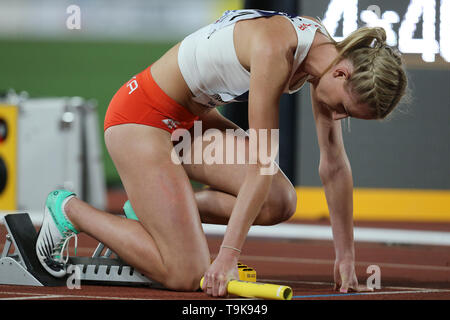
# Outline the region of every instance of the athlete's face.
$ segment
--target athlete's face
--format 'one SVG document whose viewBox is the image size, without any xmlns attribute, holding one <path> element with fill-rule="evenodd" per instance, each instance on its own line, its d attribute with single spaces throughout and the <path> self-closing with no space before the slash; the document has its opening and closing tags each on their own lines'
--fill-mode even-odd
<svg viewBox="0 0 450 320">
<path fill-rule="evenodd" d="M 329 70 L 320 80 L 315 89 L 319 103 L 324 107 L 330 111 L 334 120 L 339 120 L 347 117 L 351 117 L 363 119 L 372 119 L 373 116 L 368 105 L 363 103 L 358 103 L 358 97 L 346 86 L 346 82 L 351 76 L 353 69 L 351 63 L 346 60 L 343 60 Z"/>
</svg>

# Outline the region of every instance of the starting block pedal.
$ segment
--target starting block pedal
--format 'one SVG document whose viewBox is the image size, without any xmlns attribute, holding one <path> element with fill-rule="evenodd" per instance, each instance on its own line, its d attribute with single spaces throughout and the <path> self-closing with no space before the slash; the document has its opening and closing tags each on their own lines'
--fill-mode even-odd
<svg viewBox="0 0 450 320">
<path fill-rule="evenodd" d="M 39 286 L 63 286 L 67 284 L 67 277 L 63 278 L 56 278 L 52 276 L 43 268 L 38 259 L 35 252 L 35 246 L 37 237 L 37 233 L 28 214 L 26 213 L 7 214 L 4 218 L 4 224 L 7 230 L 6 240 L 4 246 L 0 259 L 0 284 Z M 163 287 L 158 283 L 149 279 L 129 265 L 127 265 L 108 248 L 105 248 L 104 244 L 100 243 L 99 244 L 91 257 L 69 257 L 69 261 L 67 267 L 68 277 L 73 275 L 82 282 L 87 282 L 91 284 L 112 285 L 132 285 L 130 286 L 142 285 L 154 287 Z M 12 245 L 14 245 L 14 251 L 10 250 Z M 117 258 L 112 258 L 113 253 Z M 105 254 L 101 254 L 105 249 Z"/>
<path fill-rule="evenodd" d="M 65 282 L 61 279 L 54 278 L 44 269 L 38 260 L 35 251 L 35 246 L 37 237 L 37 233 L 28 214 L 12 214 L 4 216 L 4 224 L 7 230 L 6 239 L 0 259 L 0 283 L 5 284 L 39 286 L 54 286 L 63 285 Z M 14 245 L 14 252 L 10 253 L 11 249 L 11 245 Z"/>
<path fill-rule="evenodd" d="M 256 282 L 256 270 L 246 265 L 239 262 L 238 263 L 238 268 L 239 276 L 239 280 L 243 281 L 252 282 Z"/>
</svg>

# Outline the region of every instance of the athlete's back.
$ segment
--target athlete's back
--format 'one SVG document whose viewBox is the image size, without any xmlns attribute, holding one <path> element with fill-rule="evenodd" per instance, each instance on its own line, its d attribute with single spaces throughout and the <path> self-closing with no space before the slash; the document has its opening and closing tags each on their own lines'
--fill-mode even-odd
<svg viewBox="0 0 450 320">
<path fill-rule="evenodd" d="M 237 22 L 264 17 L 282 16 L 291 23 L 297 34 L 297 42 L 291 75 L 285 93 L 291 93 L 296 92 L 304 82 L 300 83 L 295 83 L 293 88 L 289 88 L 290 80 L 306 56 L 314 38 L 315 32 L 318 28 L 322 28 L 319 23 L 302 17 L 293 17 L 281 12 L 257 10 L 233 10 L 226 12 L 215 22 L 202 28 L 186 37 L 181 43 L 178 53 L 178 64 L 184 79 L 194 96 L 193 100 L 206 106 L 213 107 L 234 101 L 244 101 L 248 99 L 248 95 L 250 79 L 250 72 L 242 66 L 236 54 L 236 49 L 234 43 L 234 28 Z M 323 28 L 322 32 L 326 33 Z"/>
</svg>

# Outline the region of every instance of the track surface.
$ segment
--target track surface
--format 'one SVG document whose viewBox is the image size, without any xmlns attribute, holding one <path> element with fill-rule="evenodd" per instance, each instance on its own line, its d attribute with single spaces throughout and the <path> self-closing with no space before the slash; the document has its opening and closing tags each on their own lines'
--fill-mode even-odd
<svg viewBox="0 0 450 320">
<path fill-rule="evenodd" d="M 257 281 L 289 285 L 293 290 L 293 300 L 450 300 L 450 246 L 395 246 L 379 243 L 355 242 L 356 270 L 359 282 L 364 285 L 371 274 L 367 273 L 367 266 L 378 265 L 381 272 L 381 288 L 371 292 L 342 294 L 333 290 L 334 249 L 332 241 L 305 240 L 286 241 L 288 240 L 248 238 L 239 261 L 257 270 Z M 176 292 L 142 287 L 94 286 L 81 283 L 81 289 L 69 289 L 65 287 L 33 287 L 0 285 L 0 299 L 29 300 L 152 300 L 158 299 L 171 300 L 220 300 L 208 296 L 202 292 Z M 357 221 L 354 226 L 366 227 L 395 228 L 409 230 L 429 230 L 450 232 L 450 223 L 361 222 Z M 108 212 L 121 213 L 122 207 L 127 198 L 121 189 L 108 191 Z M 98 242 L 84 234 L 80 234 L 77 252 L 78 256 L 90 256 Z M 212 257 L 217 254 L 222 238 L 209 236 L 208 243 Z M 329 221 L 295 221 L 295 223 L 329 225 Z M 2 249 L 5 237 L 5 228 L 0 224 L 0 250 Z M 240 297 L 227 297 L 233 299 Z"/>
<path fill-rule="evenodd" d="M 415 300 L 419 299 L 450 300 L 450 247 L 442 246 L 389 246 L 384 244 L 360 243 L 355 244 L 357 262 L 356 267 L 359 283 L 365 283 L 370 274 L 366 272 L 369 265 L 379 265 L 381 272 L 381 288 L 372 292 L 343 294 L 333 291 L 333 275 L 334 257 L 333 244 L 329 241 L 291 241 L 271 239 L 259 239 L 253 238 L 246 241 L 240 261 L 256 269 L 258 281 L 289 285 L 293 290 L 293 300 L 361 300 Z M 127 287 L 82 285 L 80 289 L 69 289 L 65 287 L 36 287 L 0 285 L 0 299 L 25 300 L 136 300 L 158 299 L 171 300 L 201 300 L 214 299 L 201 292 L 176 292 L 143 287 L 139 288 Z M 90 255 L 97 242 L 88 236 L 80 234 L 77 255 L 84 256 Z M 221 240 L 219 237 L 208 237 L 208 243 L 213 257 L 217 254 Z M 447 225 L 433 226 L 427 225 L 422 229 L 432 229 L 449 230 Z M 0 235 L 3 242 L 5 231 L 2 225 Z"/>
</svg>

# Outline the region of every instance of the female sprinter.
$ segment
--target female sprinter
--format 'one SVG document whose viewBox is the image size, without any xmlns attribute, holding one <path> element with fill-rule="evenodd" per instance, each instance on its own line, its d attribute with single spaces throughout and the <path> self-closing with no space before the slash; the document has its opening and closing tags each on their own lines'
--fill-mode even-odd
<svg viewBox="0 0 450 320">
<path fill-rule="evenodd" d="M 351 117 L 363 119 L 380 119 L 386 117 L 398 103 L 405 91 L 406 79 L 399 56 L 385 44 L 386 33 L 380 28 L 360 28 L 341 42 L 333 41 L 321 23 L 311 18 L 291 17 L 283 13 L 257 10 L 226 11 L 220 19 L 190 35 L 172 48 L 157 61 L 123 85 L 112 99 L 105 117 L 105 142 L 138 220 L 127 219 L 95 209 L 68 191 L 58 190 L 50 193 L 46 203 L 46 211 L 36 247 L 37 254 L 44 267 L 54 276 L 61 277 L 65 274 L 64 250 L 69 239 L 79 232 L 85 232 L 108 246 L 126 262 L 169 289 L 186 291 L 198 289 L 201 276 L 205 277 L 203 290 L 211 296 L 225 296 L 227 281 L 238 277 L 237 262 L 251 224 L 270 225 L 285 221 L 295 212 L 297 199 L 294 188 L 281 171 L 273 175 L 261 175 L 262 161 L 258 156 L 256 162 L 236 165 L 176 164 L 171 159 L 172 144 L 171 133 L 178 128 L 191 129 L 195 120 L 202 121 L 203 130 L 214 127 L 223 131 L 238 127 L 222 116 L 214 107 L 233 101 L 249 100 L 249 128 L 256 129 L 278 129 L 278 107 L 281 94 L 296 92 L 307 80 L 310 84 L 313 111 L 320 150 L 319 173 L 324 186 L 330 214 L 336 255 L 334 273 L 336 289 L 342 292 L 364 290 L 358 283 L 355 273 L 355 258 L 353 238 L 352 174 L 344 148 L 340 119 Z M 212 264 L 201 222 L 228 224 L 219 253 Z M 195 180 L 211 187 L 194 193 L 189 179 Z"/>
</svg>

